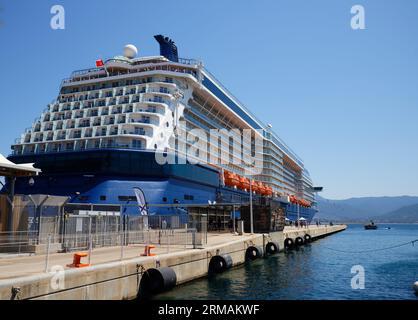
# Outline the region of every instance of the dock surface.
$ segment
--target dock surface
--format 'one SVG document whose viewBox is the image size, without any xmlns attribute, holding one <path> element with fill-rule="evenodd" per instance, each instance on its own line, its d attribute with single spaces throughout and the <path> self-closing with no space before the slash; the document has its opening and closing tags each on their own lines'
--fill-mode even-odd
<svg viewBox="0 0 418 320">
<path fill-rule="evenodd" d="M 151 250 L 156 256 L 140 256 L 144 251 L 144 245 L 136 245 L 101 248 L 92 250 L 90 260 L 91 267 L 77 268 L 68 267 L 72 262 L 74 252 L 50 254 L 48 260 L 49 270 L 62 269 L 63 284 L 57 287 L 56 282 L 57 272 L 45 271 L 46 261 L 46 255 L 19 256 L 5 255 L 0 256 L 0 299 L 11 299 L 12 288 L 18 288 L 18 299 L 132 299 L 136 297 L 143 271 L 150 268 L 171 267 L 177 274 L 177 285 L 207 275 L 209 263 L 213 256 L 225 254 L 230 255 L 234 266 L 244 263 L 247 248 L 251 246 L 265 246 L 267 242 L 274 241 L 279 244 L 280 251 L 284 250 L 284 239 L 302 237 L 307 234 L 316 239 L 344 230 L 346 225 L 328 226 L 286 227 L 283 232 L 276 232 L 268 234 L 247 234 L 239 235 L 228 233 L 209 233 L 207 243 L 204 247 L 194 248 L 177 245 L 159 246 Z M 90 258 L 83 257 L 81 262 L 88 263 Z"/>
</svg>

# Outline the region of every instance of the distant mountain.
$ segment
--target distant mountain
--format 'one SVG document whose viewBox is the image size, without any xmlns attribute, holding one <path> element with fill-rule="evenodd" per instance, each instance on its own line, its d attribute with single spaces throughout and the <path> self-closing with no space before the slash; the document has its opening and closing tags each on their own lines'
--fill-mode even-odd
<svg viewBox="0 0 418 320">
<path fill-rule="evenodd" d="M 418 204 L 414 204 L 414 205 L 405 206 L 393 211 L 380 216 L 377 216 L 373 219 L 377 222 L 391 222 L 414 223 L 418 223 Z"/>
<path fill-rule="evenodd" d="M 375 197 L 353 198 L 342 200 L 332 200 L 318 197 L 318 207 L 320 211 L 315 217 L 320 219 L 324 219 L 338 221 L 367 221 L 373 218 L 389 215 L 404 207 L 418 205 L 418 197 L 406 196 L 401 196 L 399 197 Z"/>
</svg>

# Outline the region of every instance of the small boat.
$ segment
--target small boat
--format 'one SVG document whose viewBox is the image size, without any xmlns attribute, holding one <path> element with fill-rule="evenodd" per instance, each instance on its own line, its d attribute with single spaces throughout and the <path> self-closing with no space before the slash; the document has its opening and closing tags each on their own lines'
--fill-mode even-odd
<svg viewBox="0 0 418 320">
<path fill-rule="evenodd" d="M 367 230 L 376 230 L 378 228 L 376 224 L 372 221 L 371 222 L 363 227 Z"/>
</svg>

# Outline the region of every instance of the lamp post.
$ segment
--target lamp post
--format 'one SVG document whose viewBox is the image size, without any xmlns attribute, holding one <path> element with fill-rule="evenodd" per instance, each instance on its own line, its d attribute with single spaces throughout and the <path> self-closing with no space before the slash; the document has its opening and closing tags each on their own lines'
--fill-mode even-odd
<svg viewBox="0 0 418 320">
<path fill-rule="evenodd" d="M 252 194 L 252 179 L 250 179 L 250 233 L 252 234 L 254 233 L 253 222 L 253 211 Z"/>
<path fill-rule="evenodd" d="M 232 215 L 233 223 L 233 233 L 235 236 L 236 232 L 235 217 L 235 205 L 232 206 L 233 216 Z"/>
</svg>

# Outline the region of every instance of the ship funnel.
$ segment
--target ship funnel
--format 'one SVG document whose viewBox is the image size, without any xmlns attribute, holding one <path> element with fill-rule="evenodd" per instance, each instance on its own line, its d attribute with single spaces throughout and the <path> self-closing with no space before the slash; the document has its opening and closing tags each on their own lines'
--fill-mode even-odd
<svg viewBox="0 0 418 320">
<path fill-rule="evenodd" d="M 178 51 L 174 41 L 171 39 L 162 35 L 155 35 L 154 38 L 156 39 L 160 46 L 160 55 L 161 55 L 174 62 L 178 62 Z"/>
</svg>

